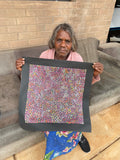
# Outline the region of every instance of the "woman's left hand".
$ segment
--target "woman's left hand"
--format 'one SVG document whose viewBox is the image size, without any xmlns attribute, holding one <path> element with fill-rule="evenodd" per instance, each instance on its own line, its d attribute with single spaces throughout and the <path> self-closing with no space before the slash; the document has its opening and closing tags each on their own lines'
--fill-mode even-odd
<svg viewBox="0 0 120 160">
<path fill-rule="evenodd" d="M 95 62 L 92 67 L 93 67 L 94 71 L 93 76 L 96 77 L 103 72 L 104 67 L 103 64 L 102 64 L 99 62 Z"/>
</svg>

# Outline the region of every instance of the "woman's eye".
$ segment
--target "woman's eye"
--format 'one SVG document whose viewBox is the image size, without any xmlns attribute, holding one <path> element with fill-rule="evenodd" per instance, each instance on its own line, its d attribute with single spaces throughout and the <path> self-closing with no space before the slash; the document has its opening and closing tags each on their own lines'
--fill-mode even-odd
<svg viewBox="0 0 120 160">
<path fill-rule="evenodd" d="M 66 43 L 69 44 L 71 42 L 68 40 L 66 40 Z"/>
<path fill-rule="evenodd" d="M 62 40 L 61 39 L 57 39 L 57 42 L 61 42 Z"/>
</svg>

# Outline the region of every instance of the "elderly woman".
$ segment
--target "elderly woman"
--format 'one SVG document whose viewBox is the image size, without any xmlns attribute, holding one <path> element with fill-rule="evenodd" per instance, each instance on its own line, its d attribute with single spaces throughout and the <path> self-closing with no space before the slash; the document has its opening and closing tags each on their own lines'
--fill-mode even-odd
<svg viewBox="0 0 120 160">
<path fill-rule="evenodd" d="M 64 23 L 59 25 L 55 28 L 51 37 L 48 44 L 50 49 L 47 50 L 43 52 L 40 56 L 40 58 L 51 59 L 61 60 L 72 61 L 76 61 L 83 62 L 83 60 L 81 56 L 76 52 L 77 48 L 77 41 L 74 33 L 71 26 L 68 24 Z M 47 131 L 46 133 L 45 131 L 46 143 L 46 147 L 45 160 L 51 160 L 56 157 L 69 152 L 74 148 L 75 148 L 78 143 L 84 152 L 88 152 L 90 151 L 90 147 L 88 142 L 81 132 L 71 131 Z M 96 62 L 93 64 L 93 68 L 94 70 L 92 84 L 100 80 L 100 76 L 99 76 L 103 71 L 103 66 L 100 62 Z M 16 61 L 16 68 L 21 71 L 22 69 L 22 65 L 24 65 L 24 59 L 21 58 Z"/>
</svg>

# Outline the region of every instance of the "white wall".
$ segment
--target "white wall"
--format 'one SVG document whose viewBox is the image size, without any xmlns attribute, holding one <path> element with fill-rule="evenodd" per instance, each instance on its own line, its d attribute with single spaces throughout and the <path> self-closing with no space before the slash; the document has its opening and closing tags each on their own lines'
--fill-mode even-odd
<svg viewBox="0 0 120 160">
<path fill-rule="evenodd" d="M 112 19 L 110 28 L 113 28 L 120 27 L 120 8 L 115 8 L 114 11 Z"/>
</svg>

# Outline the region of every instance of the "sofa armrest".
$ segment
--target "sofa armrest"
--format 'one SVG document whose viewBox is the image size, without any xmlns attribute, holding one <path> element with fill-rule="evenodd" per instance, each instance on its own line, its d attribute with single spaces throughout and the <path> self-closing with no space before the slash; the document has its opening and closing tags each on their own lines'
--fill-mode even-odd
<svg viewBox="0 0 120 160">
<path fill-rule="evenodd" d="M 120 60 L 113 57 L 103 52 L 98 50 L 97 53 L 98 51 L 98 56 L 99 60 L 104 60 L 119 66 L 120 68 Z"/>
<path fill-rule="evenodd" d="M 98 56 L 99 62 L 101 62 L 104 66 L 104 72 L 105 72 L 110 75 L 120 79 L 120 73 L 119 75 L 120 67 L 120 60 L 117 59 L 101 51 L 96 51 L 98 52 Z"/>
<path fill-rule="evenodd" d="M 99 50 L 113 57 L 117 57 L 115 58 L 120 60 L 120 43 L 104 43 L 106 44 L 102 44 L 98 47 L 98 51 Z"/>
</svg>

